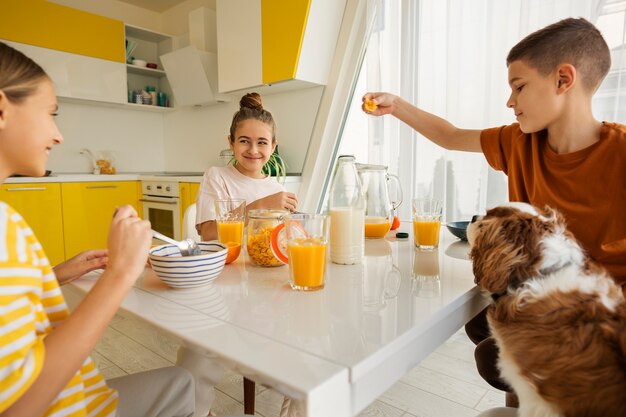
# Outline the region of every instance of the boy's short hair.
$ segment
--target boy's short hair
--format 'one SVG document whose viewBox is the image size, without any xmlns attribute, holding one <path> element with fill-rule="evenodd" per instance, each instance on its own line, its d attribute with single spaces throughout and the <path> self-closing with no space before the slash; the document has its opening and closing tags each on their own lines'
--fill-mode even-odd
<svg viewBox="0 0 626 417">
<path fill-rule="evenodd" d="M 583 85 L 591 92 L 595 92 L 610 69 L 611 63 L 610 51 L 607 44 L 599 30 L 591 23 L 583 18 L 567 18 L 537 31 L 527 36 L 512 48 L 507 57 L 507 67 L 514 61 L 521 60 L 537 70 L 544 76 L 556 69 L 558 65 L 565 63 L 573 65 L 581 79 Z"/>
</svg>

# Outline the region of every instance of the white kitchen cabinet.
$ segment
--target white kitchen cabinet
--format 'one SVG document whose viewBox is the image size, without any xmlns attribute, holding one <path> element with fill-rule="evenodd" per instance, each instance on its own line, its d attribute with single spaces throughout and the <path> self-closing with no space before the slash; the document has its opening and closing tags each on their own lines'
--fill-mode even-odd
<svg viewBox="0 0 626 417">
<path fill-rule="evenodd" d="M 58 96 L 74 99 L 92 100 L 112 103 L 123 104 L 127 102 L 126 86 L 126 73 L 125 64 L 118 62 L 102 59 L 9 41 L 4 42 L 25 54 L 39 64 L 51 78 Z"/>
<path fill-rule="evenodd" d="M 167 94 L 169 104 L 169 108 L 173 106 L 172 90 L 167 78 L 160 56 L 172 50 L 173 38 L 169 35 L 125 24 L 125 35 L 126 39 L 136 43 L 136 47 L 131 54 L 134 58 L 157 64 L 157 69 L 153 69 L 145 67 L 141 67 L 128 63 L 126 65 L 128 91 L 127 98 L 129 102 L 131 97 L 130 92 L 134 90 L 145 90 L 147 86 L 152 86 L 156 87 L 157 92 L 161 91 Z M 167 111 L 167 108 L 160 108 L 155 105 L 145 105 L 130 103 L 134 107 L 140 109 L 160 111 Z"/>
<path fill-rule="evenodd" d="M 220 93 L 254 89 L 265 93 L 305 88 L 326 84 L 339 33 L 346 0 L 216 0 L 217 24 L 218 74 Z M 270 88 L 256 88 L 270 85 Z"/>
</svg>

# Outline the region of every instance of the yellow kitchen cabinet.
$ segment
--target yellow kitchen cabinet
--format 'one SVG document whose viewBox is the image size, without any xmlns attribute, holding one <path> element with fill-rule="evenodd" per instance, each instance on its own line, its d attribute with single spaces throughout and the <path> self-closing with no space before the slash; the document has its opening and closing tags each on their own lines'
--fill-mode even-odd
<svg viewBox="0 0 626 417">
<path fill-rule="evenodd" d="M 63 228 L 64 232 L 66 257 L 68 258 L 84 250 L 106 248 L 108 232 L 114 211 L 117 207 L 128 204 L 138 208 L 138 190 L 136 181 L 131 181 L 119 182 L 99 182 L 63 183 L 61 188 L 64 223 Z"/>
<path fill-rule="evenodd" d="M 303 88 L 326 84 L 337 42 L 346 0 L 216 0 L 217 25 L 218 79 L 220 93 L 280 83 L 272 87 L 284 90 Z M 246 65 L 241 65 L 241 56 L 246 56 Z"/>
<path fill-rule="evenodd" d="M 124 26 L 123 22 L 43 0 L 2 1 L 2 11 L 0 15 L 0 38 L 24 44 L 112 61 L 124 63 L 125 59 Z"/>
<path fill-rule="evenodd" d="M 29 225 L 42 245 L 50 263 L 55 265 L 65 260 L 65 254 L 63 234 L 63 216 L 61 198 L 61 185 L 57 183 L 21 183 L 19 184 L 3 184 L 0 189 L 0 201 L 4 201 L 20 213 Z"/>
</svg>

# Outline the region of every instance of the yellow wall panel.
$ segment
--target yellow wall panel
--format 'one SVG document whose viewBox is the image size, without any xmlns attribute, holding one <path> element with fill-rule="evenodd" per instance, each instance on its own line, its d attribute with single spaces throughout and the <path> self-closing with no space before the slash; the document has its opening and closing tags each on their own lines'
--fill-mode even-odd
<svg viewBox="0 0 626 417">
<path fill-rule="evenodd" d="M 3 2 L 0 14 L 0 39 L 4 39 L 41 47 L 119 62 L 125 62 L 125 47 L 124 26 L 123 22 L 42 0 L 10 0 Z"/>
<path fill-rule="evenodd" d="M 274 82 L 292 79 L 295 77 L 306 26 L 307 18 L 310 6 L 310 0 L 262 0 L 261 6 L 262 28 L 262 41 L 263 83 L 269 84 Z M 241 57 L 244 62 L 246 57 Z"/>
</svg>

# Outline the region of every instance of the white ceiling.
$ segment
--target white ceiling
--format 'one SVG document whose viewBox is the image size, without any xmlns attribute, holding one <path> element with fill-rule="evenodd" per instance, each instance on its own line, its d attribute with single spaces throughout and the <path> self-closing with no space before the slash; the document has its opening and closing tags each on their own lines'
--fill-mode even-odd
<svg viewBox="0 0 626 417">
<path fill-rule="evenodd" d="M 117 0 L 119 1 L 149 10 L 160 13 L 165 11 L 173 7 L 186 1 L 187 0 Z M 213 0 L 212 2 L 214 6 L 215 1 Z"/>
</svg>

